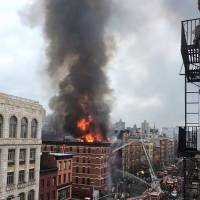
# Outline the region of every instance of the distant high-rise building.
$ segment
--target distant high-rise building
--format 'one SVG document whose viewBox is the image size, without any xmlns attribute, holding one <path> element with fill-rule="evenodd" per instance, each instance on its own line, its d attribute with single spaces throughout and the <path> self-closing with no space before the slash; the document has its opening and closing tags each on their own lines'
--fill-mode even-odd
<svg viewBox="0 0 200 200">
<path fill-rule="evenodd" d="M 113 125 L 114 130 L 116 131 L 120 131 L 125 129 L 125 121 L 124 123 L 121 119 Z"/>
<path fill-rule="evenodd" d="M 150 133 L 150 128 L 149 124 L 145 119 L 144 122 L 141 123 L 141 131 L 142 135 L 145 135 Z"/>
</svg>

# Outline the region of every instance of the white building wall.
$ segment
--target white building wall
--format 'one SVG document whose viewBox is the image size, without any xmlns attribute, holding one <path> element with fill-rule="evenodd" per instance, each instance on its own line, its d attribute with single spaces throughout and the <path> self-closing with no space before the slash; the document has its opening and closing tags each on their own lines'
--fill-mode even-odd
<svg viewBox="0 0 200 200">
<path fill-rule="evenodd" d="M 18 199 L 17 197 L 21 192 L 25 193 L 25 199 L 28 199 L 28 192 L 34 189 L 35 193 L 35 200 L 38 200 L 39 186 L 39 177 L 40 163 L 41 141 L 41 133 L 42 125 L 45 113 L 43 107 L 37 102 L 4 94 L 0 93 L 0 114 L 4 117 L 3 131 L 3 135 L 0 139 L 0 200 L 6 200 L 10 195 L 14 195 L 14 199 Z M 9 121 L 11 116 L 17 117 L 17 134 L 16 138 L 9 138 Z M 21 119 L 25 116 L 28 120 L 28 138 L 20 138 L 21 128 Z M 31 123 L 32 119 L 36 119 L 38 123 L 37 138 L 31 138 Z M 8 166 L 8 149 L 15 149 L 15 163 L 13 167 Z M 20 149 L 26 149 L 26 161 L 24 165 L 19 165 L 19 155 Z M 7 172 L 14 171 L 14 185 L 10 186 L 7 186 Z M 19 170 L 25 170 L 25 184 L 18 184 L 18 176 Z M 36 152 L 35 163 L 30 165 L 30 149 L 35 148 Z M 31 182 L 28 180 L 29 174 L 29 169 L 35 168 L 35 180 Z"/>
</svg>

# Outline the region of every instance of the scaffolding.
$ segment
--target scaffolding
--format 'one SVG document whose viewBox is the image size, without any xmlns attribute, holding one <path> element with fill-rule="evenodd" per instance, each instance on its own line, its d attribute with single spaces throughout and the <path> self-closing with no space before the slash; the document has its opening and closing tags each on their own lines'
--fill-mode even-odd
<svg viewBox="0 0 200 200">
<path fill-rule="evenodd" d="M 180 75 L 184 75 L 185 87 L 185 123 L 184 127 L 179 127 L 179 135 L 178 152 L 179 156 L 183 157 L 183 175 L 184 179 L 183 186 L 183 199 L 186 200 L 196 199 L 200 199 L 200 175 L 199 177 L 200 162 L 199 158 L 200 153 L 198 149 L 198 134 L 200 131 L 200 122 L 199 118 L 200 98 L 199 100 L 200 92 L 200 18 L 182 21 L 181 34 L 181 52 L 183 60 L 184 68 L 184 73 Z"/>
</svg>

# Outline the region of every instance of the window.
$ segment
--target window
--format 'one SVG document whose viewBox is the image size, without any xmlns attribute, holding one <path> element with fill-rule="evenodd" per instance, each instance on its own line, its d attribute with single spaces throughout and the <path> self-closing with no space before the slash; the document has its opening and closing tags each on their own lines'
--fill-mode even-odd
<svg viewBox="0 0 200 200">
<path fill-rule="evenodd" d="M 20 184 L 25 182 L 25 172 L 26 171 L 22 170 L 20 171 L 19 172 L 18 183 Z"/>
<path fill-rule="evenodd" d="M 52 180 L 53 187 L 54 186 L 56 185 L 56 177 L 53 177 Z"/>
<path fill-rule="evenodd" d="M 79 163 L 79 157 L 76 157 L 76 162 Z"/>
<path fill-rule="evenodd" d="M 68 162 L 64 161 L 64 169 L 67 169 L 67 163 Z"/>
<path fill-rule="evenodd" d="M 59 184 L 61 184 L 61 175 L 59 175 Z"/>
<path fill-rule="evenodd" d="M 88 163 L 90 163 L 90 158 L 88 158 Z"/>
<path fill-rule="evenodd" d="M 30 169 L 29 172 L 29 181 L 33 181 L 35 177 L 35 170 L 34 169 Z"/>
<path fill-rule="evenodd" d="M 83 167 L 82 172 L 83 173 L 85 173 L 85 167 Z"/>
<path fill-rule="evenodd" d="M 3 117 L 4 116 L 0 115 L 0 137 L 3 137 Z"/>
<path fill-rule="evenodd" d="M 86 148 L 84 146 L 83 151 L 83 153 L 86 153 Z"/>
<path fill-rule="evenodd" d="M 78 185 L 78 177 L 76 177 L 76 182 Z"/>
<path fill-rule="evenodd" d="M 13 115 L 10 119 L 9 128 L 9 137 L 11 138 L 15 138 L 17 134 L 17 118 L 14 116 Z"/>
<path fill-rule="evenodd" d="M 21 193 L 17 196 L 19 196 L 19 200 L 25 200 L 25 193 Z"/>
<path fill-rule="evenodd" d="M 79 167 L 76 167 L 76 173 L 79 173 Z"/>
<path fill-rule="evenodd" d="M 35 193 L 34 190 L 32 190 L 28 192 L 28 200 L 34 200 Z"/>
<path fill-rule="evenodd" d="M 88 153 L 91 153 L 91 148 L 88 148 Z"/>
<path fill-rule="evenodd" d="M 83 157 L 83 163 L 85 163 L 85 157 Z"/>
<path fill-rule="evenodd" d="M 51 184 L 50 178 L 48 178 L 47 182 L 47 186 L 50 186 Z"/>
<path fill-rule="evenodd" d="M 47 196 L 47 200 L 50 200 L 50 193 L 48 191 Z"/>
<path fill-rule="evenodd" d="M 62 170 L 62 162 L 59 162 L 59 170 Z"/>
<path fill-rule="evenodd" d="M 66 174 L 64 174 L 64 183 L 66 183 Z"/>
<path fill-rule="evenodd" d="M 21 138 L 27 138 L 28 130 L 28 122 L 27 118 L 23 117 L 25 118 L 22 118 L 21 123 Z"/>
<path fill-rule="evenodd" d="M 90 168 L 87 168 L 87 173 L 90 174 Z"/>
<path fill-rule="evenodd" d="M 26 154 L 26 149 L 20 149 L 19 160 L 20 165 L 21 164 L 25 164 Z"/>
<path fill-rule="evenodd" d="M 14 165 L 15 161 L 15 150 L 13 149 L 9 149 L 8 152 L 8 165 Z"/>
<path fill-rule="evenodd" d="M 38 124 L 36 119 L 33 119 L 31 123 L 31 138 L 36 138 L 37 136 L 37 132 Z"/>
<path fill-rule="evenodd" d="M 72 152 L 72 147 L 70 147 L 69 151 Z"/>
<path fill-rule="evenodd" d="M 79 147 L 77 147 L 77 153 L 79 153 Z"/>
<path fill-rule="evenodd" d="M 44 188 L 44 179 L 41 179 L 40 183 L 40 187 Z"/>
<path fill-rule="evenodd" d="M 55 191 L 52 191 L 52 200 L 55 200 Z"/>
<path fill-rule="evenodd" d="M 44 195 L 42 194 L 41 193 L 40 198 L 39 200 L 44 200 Z"/>
<path fill-rule="evenodd" d="M 64 200 L 69 198 L 70 196 L 70 187 L 63 189 L 58 191 L 58 200 Z"/>
<path fill-rule="evenodd" d="M 11 185 L 14 184 L 14 172 L 8 172 L 7 175 L 7 185 Z"/>
<path fill-rule="evenodd" d="M 68 181 L 70 184 L 71 180 L 71 173 L 68 173 Z"/>
<path fill-rule="evenodd" d="M 82 178 L 82 184 L 85 184 L 85 178 Z"/>
<path fill-rule="evenodd" d="M 68 161 L 67 164 L 67 169 L 70 170 L 71 168 L 71 161 Z"/>
<path fill-rule="evenodd" d="M 90 180 L 91 179 L 87 178 L 87 185 L 90 185 Z"/>
<path fill-rule="evenodd" d="M 35 159 L 36 149 L 30 149 L 30 163 L 35 163 Z"/>
</svg>

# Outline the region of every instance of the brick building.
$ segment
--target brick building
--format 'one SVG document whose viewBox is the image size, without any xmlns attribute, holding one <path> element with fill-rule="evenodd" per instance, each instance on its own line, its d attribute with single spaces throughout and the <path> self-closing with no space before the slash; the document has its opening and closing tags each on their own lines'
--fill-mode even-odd
<svg viewBox="0 0 200 200">
<path fill-rule="evenodd" d="M 146 158 L 144 155 L 144 150 L 143 150 L 141 142 L 137 139 L 135 139 L 129 138 L 129 134 L 126 130 L 123 134 L 123 144 L 124 144 L 128 143 L 130 145 L 128 145 L 122 149 L 122 168 L 123 172 L 129 172 L 131 173 L 136 170 L 136 172 L 139 168 L 142 163 L 143 165 L 146 160 Z"/>
<path fill-rule="evenodd" d="M 72 183 L 72 193 L 73 197 L 77 197 L 82 199 L 85 197 L 92 197 L 94 191 L 98 193 L 107 189 L 107 180 L 109 175 L 108 166 L 108 160 L 110 152 L 110 143 L 98 143 L 76 142 L 65 142 L 45 141 L 42 147 L 42 151 L 51 152 L 69 152 L 73 154 L 73 160 Z"/>
<path fill-rule="evenodd" d="M 174 141 L 173 139 L 165 138 L 160 138 L 160 159 L 161 163 L 168 164 L 174 161 L 175 156 L 175 152 Z"/>
<path fill-rule="evenodd" d="M 40 171 L 40 179 L 39 196 L 39 200 L 57 200 L 57 184 L 56 186 L 57 174 L 58 168 L 56 167 L 41 166 Z"/>
<path fill-rule="evenodd" d="M 44 185 L 45 183 L 44 182 L 48 183 L 49 187 L 47 188 L 41 188 L 40 192 L 40 197 L 41 199 L 46 196 L 46 197 L 50 197 L 51 200 L 55 197 L 55 199 L 62 200 L 69 200 L 71 199 L 72 187 L 72 154 L 60 153 L 55 153 L 51 152 L 53 153 L 44 153 L 41 157 L 41 168 L 43 172 L 43 178 L 41 175 L 40 181 L 40 185 Z M 44 169 L 50 169 L 52 170 L 48 171 Z M 47 199 L 49 198 L 44 198 Z"/>
<path fill-rule="evenodd" d="M 160 158 L 160 146 L 158 146 L 154 145 L 153 152 L 153 164 L 159 166 L 161 161 Z"/>
</svg>

